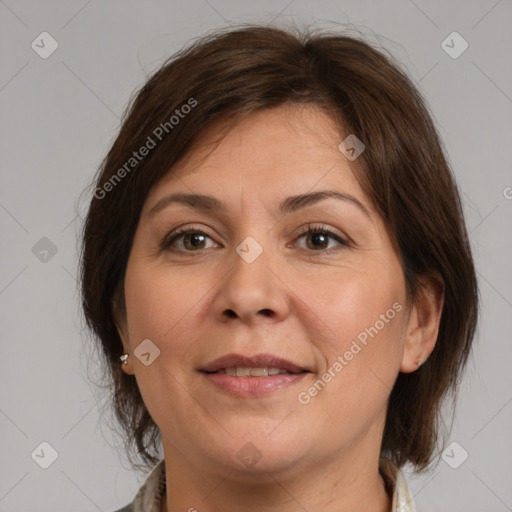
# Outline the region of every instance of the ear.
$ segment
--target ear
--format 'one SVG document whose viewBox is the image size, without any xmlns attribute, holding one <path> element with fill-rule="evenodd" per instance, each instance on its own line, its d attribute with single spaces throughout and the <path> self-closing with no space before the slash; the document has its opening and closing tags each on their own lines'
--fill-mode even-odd
<svg viewBox="0 0 512 512">
<path fill-rule="evenodd" d="M 115 326 L 117 330 L 123 346 L 123 354 L 128 354 L 129 356 L 125 364 L 120 361 L 121 367 L 124 372 L 129 375 L 134 375 L 133 365 L 130 360 L 130 345 L 129 341 L 126 317 L 126 310 L 123 299 L 121 298 L 119 293 L 115 293 L 113 301 L 113 317 Z"/>
<path fill-rule="evenodd" d="M 444 282 L 440 275 L 421 278 L 417 299 L 411 310 L 406 330 L 404 349 L 400 370 L 402 373 L 410 373 L 415 371 L 428 359 L 436 344 L 444 301 Z"/>
</svg>

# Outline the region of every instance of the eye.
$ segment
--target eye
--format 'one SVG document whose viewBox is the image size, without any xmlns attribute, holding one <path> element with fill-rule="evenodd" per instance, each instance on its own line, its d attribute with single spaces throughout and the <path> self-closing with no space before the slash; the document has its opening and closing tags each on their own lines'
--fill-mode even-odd
<svg viewBox="0 0 512 512">
<path fill-rule="evenodd" d="M 321 252 L 325 254 L 329 254 L 340 249 L 340 246 L 349 247 L 350 243 L 336 233 L 329 227 L 324 225 L 314 226 L 308 224 L 298 236 L 298 240 L 306 238 L 306 248 L 302 247 L 303 249 L 315 252 Z M 197 252 L 219 245 L 215 243 L 207 247 L 207 239 L 213 240 L 207 233 L 193 227 L 183 227 L 176 230 L 166 237 L 161 244 L 161 250 L 174 250 L 180 252 Z M 329 239 L 338 242 L 336 247 L 329 247 Z"/>
<path fill-rule="evenodd" d="M 347 241 L 337 234 L 329 227 L 324 225 L 316 226 L 312 226 L 308 224 L 302 234 L 299 234 L 298 239 L 305 238 L 306 240 L 306 249 L 310 249 L 317 252 L 322 252 L 328 254 L 336 251 L 340 249 L 340 247 L 333 248 L 329 248 L 329 239 L 337 241 L 338 245 L 349 247 L 350 245 Z"/>
<path fill-rule="evenodd" d="M 197 252 L 200 250 L 210 248 L 205 246 L 206 239 L 212 240 L 212 238 L 204 232 L 189 226 L 188 228 L 179 228 L 164 239 L 161 246 L 162 250 L 167 249 L 174 245 L 178 245 L 178 251 L 193 252 Z"/>
</svg>

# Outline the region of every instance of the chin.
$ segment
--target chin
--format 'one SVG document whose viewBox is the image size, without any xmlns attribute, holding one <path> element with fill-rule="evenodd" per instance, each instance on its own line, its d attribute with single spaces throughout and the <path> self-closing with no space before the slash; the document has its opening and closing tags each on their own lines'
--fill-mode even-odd
<svg viewBox="0 0 512 512">
<path fill-rule="evenodd" d="M 293 446 L 288 450 L 284 449 L 274 452 L 267 450 L 262 450 L 256 449 L 248 443 L 240 450 L 236 452 L 231 460 L 231 469 L 236 477 L 241 483 L 252 484 L 275 484 L 276 478 L 282 480 L 293 477 L 294 474 L 300 474 L 304 469 L 300 469 L 302 457 L 294 451 Z"/>
<path fill-rule="evenodd" d="M 246 436 L 238 436 L 230 440 L 229 449 L 224 451 L 224 455 L 230 454 L 230 458 L 225 462 L 240 475 L 244 481 L 253 479 L 256 475 L 261 479 L 262 475 L 270 473 L 274 474 L 278 473 L 284 474 L 296 471 L 299 464 L 306 456 L 306 448 L 309 443 L 304 439 L 289 435 L 289 432 L 282 432 L 280 436 L 275 432 L 269 436 L 267 432 L 261 435 L 250 434 Z"/>
</svg>

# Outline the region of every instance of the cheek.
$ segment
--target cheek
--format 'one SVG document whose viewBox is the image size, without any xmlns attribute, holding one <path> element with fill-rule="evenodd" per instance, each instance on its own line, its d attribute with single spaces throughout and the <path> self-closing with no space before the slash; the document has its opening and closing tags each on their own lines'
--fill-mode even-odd
<svg viewBox="0 0 512 512">
<path fill-rule="evenodd" d="M 340 355 L 350 362 L 350 366 L 365 368 L 372 366 L 388 366 L 394 369 L 397 365 L 402 341 L 405 301 L 404 289 L 400 269 L 397 276 L 394 267 L 386 267 L 386 272 L 379 270 L 380 266 L 375 265 L 375 272 L 346 272 L 342 278 L 332 279 L 322 287 L 317 287 L 315 281 L 310 281 L 307 289 L 308 303 L 324 327 L 325 336 L 321 340 L 322 346 L 318 346 L 324 356 L 325 363 L 331 365 Z M 336 281 L 336 286 L 331 285 Z"/>
<path fill-rule="evenodd" d="M 125 281 L 125 291 L 129 336 L 132 343 L 147 338 L 154 340 L 157 345 L 171 338 L 177 342 L 181 342 L 183 336 L 181 332 L 190 320 L 198 314 L 202 300 L 205 300 L 205 289 L 196 280 L 186 277 L 186 273 L 160 269 L 140 264 L 128 265 Z M 180 336 L 176 336 L 176 332 L 180 332 Z"/>
<path fill-rule="evenodd" d="M 342 425 L 347 428 L 347 435 L 355 435 L 355 430 L 368 427 L 382 413 L 399 371 L 405 306 L 402 290 L 392 279 L 377 279 L 369 274 L 356 277 L 346 278 L 342 284 L 326 294 L 311 295 L 311 303 L 319 306 L 315 313 L 329 326 L 328 334 L 323 338 L 316 339 L 315 344 L 321 354 L 322 366 L 311 387 L 304 388 L 299 398 L 300 404 L 310 404 L 318 418 L 324 418 L 324 412 L 328 410 L 333 433 Z"/>
</svg>

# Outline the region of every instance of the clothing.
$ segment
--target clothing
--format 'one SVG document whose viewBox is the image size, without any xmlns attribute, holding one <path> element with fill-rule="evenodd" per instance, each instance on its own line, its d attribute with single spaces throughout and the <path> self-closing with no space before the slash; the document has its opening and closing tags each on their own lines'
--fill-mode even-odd
<svg viewBox="0 0 512 512">
<path fill-rule="evenodd" d="M 132 503 L 115 512 L 160 512 L 161 508 L 161 501 L 164 494 L 166 485 L 165 474 L 165 461 L 161 460 L 157 465 L 137 493 Z M 379 462 L 379 469 L 385 481 L 387 490 L 392 493 L 392 512 L 416 512 L 412 494 L 404 476 L 400 469 L 392 462 L 382 457 Z"/>
</svg>

